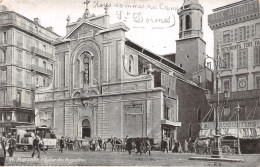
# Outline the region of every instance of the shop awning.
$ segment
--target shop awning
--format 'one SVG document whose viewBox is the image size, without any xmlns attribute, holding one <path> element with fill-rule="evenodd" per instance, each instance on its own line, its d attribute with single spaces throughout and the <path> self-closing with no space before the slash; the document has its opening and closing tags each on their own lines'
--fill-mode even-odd
<svg viewBox="0 0 260 167">
<path fill-rule="evenodd" d="M 239 131 L 239 138 L 246 139 L 256 139 L 260 138 L 260 128 L 240 128 Z M 221 136 L 225 137 L 226 136 L 230 136 L 237 137 L 238 135 L 238 130 L 236 129 L 227 128 L 223 128 L 221 129 L 220 130 Z M 215 129 L 202 129 L 204 130 L 200 130 L 199 137 L 202 138 L 213 138 L 215 134 Z"/>
<path fill-rule="evenodd" d="M 260 120 L 249 120 L 245 121 L 240 121 L 239 124 L 239 138 L 248 138 L 253 139 L 260 138 Z M 231 136 L 236 137 L 238 136 L 238 132 L 237 128 L 238 126 L 237 121 L 228 121 L 224 122 L 219 122 L 219 127 L 221 135 L 221 136 L 225 137 L 226 136 Z M 208 138 L 206 137 L 212 138 L 215 134 L 215 122 L 202 122 L 201 125 L 201 129 L 199 135 L 200 138 Z"/>
<path fill-rule="evenodd" d="M 161 120 L 161 124 L 163 124 L 173 126 L 181 126 L 181 122 L 175 122 L 167 120 Z"/>
</svg>

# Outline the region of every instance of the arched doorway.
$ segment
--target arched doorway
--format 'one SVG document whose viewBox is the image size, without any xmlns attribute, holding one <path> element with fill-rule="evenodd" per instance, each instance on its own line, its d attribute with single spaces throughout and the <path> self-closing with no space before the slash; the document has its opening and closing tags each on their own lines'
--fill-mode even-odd
<svg viewBox="0 0 260 167">
<path fill-rule="evenodd" d="M 82 121 L 82 138 L 89 137 L 91 136 L 91 132 L 90 123 L 88 119 L 86 119 Z"/>
</svg>

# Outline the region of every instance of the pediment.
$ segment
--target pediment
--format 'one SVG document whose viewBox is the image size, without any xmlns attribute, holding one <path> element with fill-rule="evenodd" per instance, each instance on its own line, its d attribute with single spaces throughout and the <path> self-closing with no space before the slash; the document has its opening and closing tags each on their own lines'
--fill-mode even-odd
<svg viewBox="0 0 260 167">
<path fill-rule="evenodd" d="M 94 37 L 95 34 L 99 31 L 103 29 L 104 29 L 104 28 L 97 25 L 95 25 L 89 22 L 80 22 L 63 38 L 66 39 L 77 39 L 86 38 L 90 38 Z"/>
</svg>

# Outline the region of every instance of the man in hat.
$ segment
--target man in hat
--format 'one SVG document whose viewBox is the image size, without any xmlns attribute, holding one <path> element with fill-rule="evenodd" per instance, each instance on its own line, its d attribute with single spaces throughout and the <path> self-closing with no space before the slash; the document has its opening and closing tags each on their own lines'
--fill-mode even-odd
<svg viewBox="0 0 260 167">
<path fill-rule="evenodd" d="M 63 153 L 63 150 L 65 146 L 64 139 L 63 135 L 60 140 L 60 147 L 59 152 Z"/>
<path fill-rule="evenodd" d="M 9 152 L 10 157 L 12 157 L 15 150 L 16 140 L 14 136 L 10 136 L 12 137 L 8 140 L 9 145 L 8 150 L 8 154 Z"/>
<path fill-rule="evenodd" d="M 39 145 L 39 136 L 37 135 L 35 139 L 33 141 L 33 151 L 32 156 L 33 158 L 36 150 L 38 154 L 38 158 L 40 158 L 40 154 Z"/>
</svg>

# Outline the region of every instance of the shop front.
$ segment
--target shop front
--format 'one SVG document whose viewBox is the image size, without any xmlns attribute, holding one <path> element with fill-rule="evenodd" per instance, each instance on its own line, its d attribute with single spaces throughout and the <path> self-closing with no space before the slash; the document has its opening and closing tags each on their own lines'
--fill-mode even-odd
<svg viewBox="0 0 260 167">
<path fill-rule="evenodd" d="M 181 126 L 181 122 L 174 122 L 167 120 L 163 120 L 161 121 L 162 133 L 162 140 L 166 140 L 168 144 L 168 149 L 171 150 L 173 149 L 173 143 L 177 138 L 177 127 L 180 127 Z"/>
<path fill-rule="evenodd" d="M 221 122 L 219 124 L 220 131 L 222 138 L 223 139 L 232 138 L 236 141 L 239 137 L 240 144 L 240 147 L 241 153 L 260 153 L 260 120 L 248 120 L 246 121 L 241 121 L 240 120 L 239 125 L 237 121 L 233 121 Z M 215 134 L 215 122 L 205 122 L 201 123 L 201 129 L 199 135 L 200 138 L 213 138 Z"/>
</svg>

